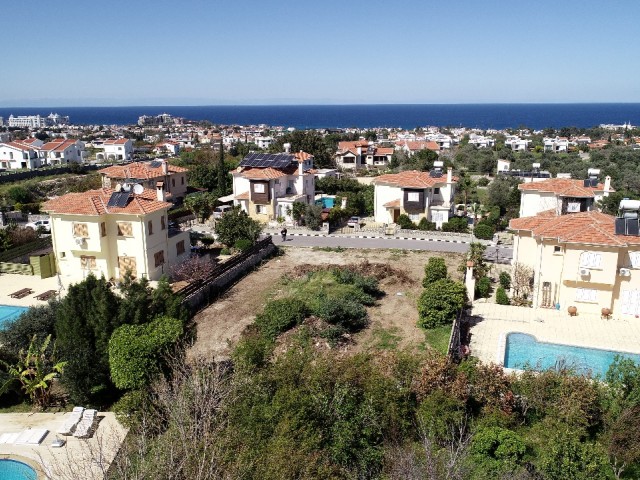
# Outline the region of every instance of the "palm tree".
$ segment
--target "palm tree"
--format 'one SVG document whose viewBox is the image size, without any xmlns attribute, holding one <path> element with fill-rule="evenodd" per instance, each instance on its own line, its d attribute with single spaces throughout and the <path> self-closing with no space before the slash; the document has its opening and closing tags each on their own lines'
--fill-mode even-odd
<svg viewBox="0 0 640 480">
<path fill-rule="evenodd" d="M 7 370 L 7 372 L 11 378 L 0 388 L 0 394 L 5 392 L 12 383 L 16 381 L 19 382 L 24 393 L 28 395 L 32 403 L 42 408 L 48 404 L 50 395 L 50 387 L 53 380 L 56 376 L 62 373 L 67 362 L 55 362 L 53 353 L 49 358 L 47 352 L 51 339 L 51 335 L 47 336 L 42 343 L 38 346 L 37 337 L 38 336 L 34 335 L 26 352 L 22 349 L 19 354 L 19 359 L 16 365 L 12 365 L 0 360 L 0 362 Z"/>
</svg>

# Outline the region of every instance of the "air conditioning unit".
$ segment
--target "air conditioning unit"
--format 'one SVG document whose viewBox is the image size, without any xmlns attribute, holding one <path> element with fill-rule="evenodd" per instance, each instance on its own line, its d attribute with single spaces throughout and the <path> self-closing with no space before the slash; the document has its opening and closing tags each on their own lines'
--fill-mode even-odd
<svg viewBox="0 0 640 480">
<path fill-rule="evenodd" d="M 579 272 L 581 276 L 588 276 L 590 273 L 589 269 L 585 268 L 580 268 Z"/>
<path fill-rule="evenodd" d="M 631 270 L 627 268 L 620 268 L 619 271 L 619 275 L 624 277 L 628 277 L 631 276 Z"/>
<path fill-rule="evenodd" d="M 79 246 L 80 246 L 84 245 L 85 241 L 86 240 L 82 237 L 76 237 L 75 239 L 75 243 Z"/>
</svg>

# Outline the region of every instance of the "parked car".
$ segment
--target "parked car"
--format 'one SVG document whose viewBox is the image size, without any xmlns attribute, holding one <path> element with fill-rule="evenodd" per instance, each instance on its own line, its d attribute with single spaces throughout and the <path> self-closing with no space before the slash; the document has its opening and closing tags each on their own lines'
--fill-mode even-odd
<svg viewBox="0 0 640 480">
<path fill-rule="evenodd" d="M 39 229 L 40 229 L 47 233 L 50 233 L 50 221 L 48 220 L 39 220 L 37 221 L 28 223 L 24 226 L 27 228 L 30 228 L 37 231 Z"/>
<path fill-rule="evenodd" d="M 351 216 L 346 224 L 350 227 L 354 227 L 359 226 L 361 221 L 360 217 L 356 216 Z"/>
<path fill-rule="evenodd" d="M 213 216 L 216 220 L 222 217 L 224 213 L 225 213 L 234 207 L 227 205 L 222 205 L 214 208 Z"/>
</svg>

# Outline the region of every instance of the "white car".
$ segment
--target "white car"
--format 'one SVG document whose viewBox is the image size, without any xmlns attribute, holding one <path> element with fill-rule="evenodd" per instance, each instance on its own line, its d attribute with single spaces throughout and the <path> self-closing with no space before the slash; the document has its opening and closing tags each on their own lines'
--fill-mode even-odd
<svg viewBox="0 0 640 480">
<path fill-rule="evenodd" d="M 346 224 L 350 227 L 354 227 L 359 226 L 361 221 L 360 217 L 356 216 L 351 216 Z"/>
<path fill-rule="evenodd" d="M 233 208 L 232 206 L 228 205 L 220 205 L 222 206 L 215 207 L 213 213 L 213 217 L 216 219 L 222 218 L 222 217 L 225 213 Z"/>
<path fill-rule="evenodd" d="M 30 228 L 37 231 L 38 229 L 42 229 L 44 231 L 48 233 L 50 233 L 50 221 L 48 220 L 39 220 L 37 221 L 28 223 L 24 226 L 27 228 Z"/>
</svg>

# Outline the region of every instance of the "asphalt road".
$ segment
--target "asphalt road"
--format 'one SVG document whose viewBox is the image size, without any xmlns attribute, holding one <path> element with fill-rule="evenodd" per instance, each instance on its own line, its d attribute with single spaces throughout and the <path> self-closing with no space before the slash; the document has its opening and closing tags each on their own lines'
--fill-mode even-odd
<svg viewBox="0 0 640 480">
<path fill-rule="evenodd" d="M 353 238 L 333 236 L 288 236 L 286 242 L 282 242 L 280 235 L 273 235 L 273 244 L 289 247 L 301 247 L 358 248 L 422 250 L 442 252 L 464 253 L 468 251 L 470 245 L 466 243 L 460 243 L 388 238 Z M 506 247 L 498 247 L 488 246 L 485 257 L 489 260 L 507 264 L 512 259 L 513 249 Z"/>
</svg>

